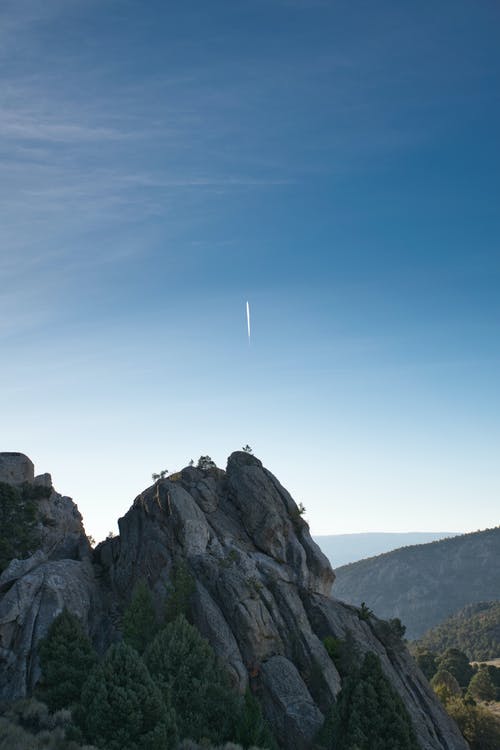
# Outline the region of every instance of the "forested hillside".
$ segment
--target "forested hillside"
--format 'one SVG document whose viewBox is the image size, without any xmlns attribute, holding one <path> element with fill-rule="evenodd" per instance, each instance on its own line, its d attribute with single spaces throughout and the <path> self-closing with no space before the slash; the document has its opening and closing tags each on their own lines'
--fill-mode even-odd
<svg viewBox="0 0 500 750">
<path fill-rule="evenodd" d="M 500 589 L 500 526 L 495 528 L 441 540 L 427 544 L 402 548 L 382 555 L 357 562 L 337 569 L 333 594 L 335 598 L 357 605 L 364 601 L 378 616 L 388 619 L 398 617 L 407 628 L 407 637 L 419 638 L 430 628 L 472 603 L 497 600 Z"/>
<path fill-rule="evenodd" d="M 416 645 L 420 648 L 439 653 L 449 648 L 457 648 L 464 652 L 471 661 L 485 661 L 500 658 L 500 600 L 469 605 L 456 614 L 448 618 L 442 623 L 429 630 L 418 641 Z"/>
</svg>

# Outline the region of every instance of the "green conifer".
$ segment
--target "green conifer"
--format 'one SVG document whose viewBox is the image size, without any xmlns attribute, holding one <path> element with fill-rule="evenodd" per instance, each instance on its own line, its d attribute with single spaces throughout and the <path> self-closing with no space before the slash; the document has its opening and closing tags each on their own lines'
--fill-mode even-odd
<svg viewBox="0 0 500 750">
<path fill-rule="evenodd" d="M 248 688 L 241 703 L 237 724 L 235 736 L 235 741 L 247 748 L 252 747 L 266 748 L 266 750 L 275 750 L 277 746 L 269 727 L 263 716 L 260 703 Z"/>
<path fill-rule="evenodd" d="M 230 689 L 226 673 L 222 670 L 210 645 L 190 623 L 181 615 L 163 629 L 145 651 L 144 658 L 152 676 L 167 701 L 171 699 L 178 721 L 179 734 L 183 738 L 198 740 L 206 739 L 216 744 L 234 738 L 236 724 L 239 708 L 237 695 Z"/>
<path fill-rule="evenodd" d="M 323 643 L 330 657 L 334 663 L 341 677 L 344 678 L 352 674 L 359 668 L 360 660 L 359 648 L 350 629 L 346 629 L 344 639 L 338 639 L 331 636 L 324 637 Z"/>
<path fill-rule="evenodd" d="M 151 593 L 149 589 L 144 581 L 139 581 L 135 586 L 131 601 L 124 614 L 123 623 L 123 637 L 124 641 L 135 649 L 139 654 L 143 653 L 146 647 L 154 638 L 158 630 L 158 626 Z"/>
<path fill-rule="evenodd" d="M 85 633 L 80 622 L 76 616 L 64 609 L 62 613 L 53 621 L 46 636 L 39 644 L 39 654 L 42 677 L 38 692 L 39 696 L 48 706 L 52 712 L 64 708 L 70 707 L 79 702 L 83 685 L 96 662 L 96 655 L 89 639 Z"/>
<path fill-rule="evenodd" d="M 167 624 L 175 620 L 179 615 L 183 615 L 188 621 L 191 621 L 191 602 L 192 596 L 195 590 L 195 584 L 194 579 L 184 561 L 178 561 L 173 567 L 171 575 L 168 594 L 165 611 L 165 621 Z"/>
<path fill-rule="evenodd" d="M 178 739 L 174 712 L 153 681 L 144 662 L 133 648 L 123 642 L 111 647 L 100 665 L 95 668 L 84 686 L 77 717 L 86 739 L 98 747 L 107 750 L 170 750 L 175 747 Z"/>
<path fill-rule="evenodd" d="M 350 675 L 345 681 L 336 703 L 326 720 L 322 731 L 318 739 L 320 747 L 332 750 L 415 750 L 419 748 L 410 719 L 401 700 L 382 672 L 379 658 L 369 651 L 365 656 L 361 668 Z"/>
</svg>

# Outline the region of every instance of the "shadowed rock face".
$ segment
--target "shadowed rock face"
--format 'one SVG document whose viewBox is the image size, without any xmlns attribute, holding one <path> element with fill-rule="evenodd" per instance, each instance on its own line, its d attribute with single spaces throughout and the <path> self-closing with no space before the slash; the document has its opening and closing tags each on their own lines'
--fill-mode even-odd
<svg viewBox="0 0 500 750">
<path fill-rule="evenodd" d="M 44 553 L 40 551 L 27 560 L 13 562 L 0 577 L 0 703 L 22 697 L 32 691 L 40 677 L 36 645 L 46 634 L 53 620 L 65 607 L 78 616 L 85 627 L 89 627 L 89 620 L 98 604 L 95 600 L 95 586 L 92 566 L 89 561 L 63 560 L 49 561 Z"/>
<path fill-rule="evenodd" d="M 239 451 L 230 456 L 226 471 L 189 468 L 146 489 L 119 523 L 120 536 L 103 542 L 95 551 L 93 569 L 87 561 L 34 559 L 10 564 L 0 580 L 7 589 L 0 601 L 0 661 L 4 643 L 9 643 L 8 654 L 14 653 L 12 631 L 27 633 L 17 662 L 4 658 L 19 695 L 36 681 L 36 665 L 31 656 L 36 641 L 64 604 L 81 617 L 102 649 L 119 636 L 120 616 L 137 580 L 145 579 L 154 593 L 159 612 L 165 605 L 173 565 L 181 561 L 189 567 L 196 584 L 193 609 L 194 621 L 227 666 L 235 685 L 242 691 L 249 685 L 260 696 L 266 713 L 284 749 L 307 750 L 323 721 L 324 714 L 341 687 L 340 678 L 321 641 L 328 634 L 342 639 L 350 629 L 361 652 L 374 651 L 380 656 L 384 671 L 402 697 L 410 713 L 423 750 L 466 750 L 466 745 L 402 645 L 380 620 L 360 621 L 357 609 L 333 600 L 329 595 L 334 576 L 328 561 L 314 543 L 293 499 L 255 457 Z M 32 623 L 43 610 L 41 633 L 27 623 L 19 630 L 18 622 Z M 21 602 L 20 612 L 14 613 L 14 599 Z M 30 589 L 36 593 L 36 601 L 25 594 Z"/>
<path fill-rule="evenodd" d="M 341 685 L 340 678 L 321 641 L 328 634 L 342 639 L 350 629 L 362 653 L 372 649 L 380 656 L 384 670 L 409 710 L 423 750 L 465 750 L 466 746 L 452 721 L 447 717 L 401 642 L 393 638 L 376 619 L 369 624 L 360 620 L 357 609 L 333 600 L 329 595 L 334 575 L 327 559 L 313 541 L 294 501 L 273 475 L 255 457 L 239 451 L 230 456 L 226 471 L 189 468 L 152 486 L 136 498 L 132 508 L 119 522 L 120 536 L 102 543 L 95 552 L 103 582 L 114 595 L 114 609 L 127 600 L 137 579 L 145 578 L 161 603 L 168 594 L 168 583 L 174 561 L 186 561 L 196 581 L 194 620 L 229 669 L 235 683 L 242 691 L 249 683 L 262 700 L 267 715 L 284 748 L 300 750 L 308 749 Z"/>
<path fill-rule="evenodd" d="M 47 632 L 54 618 L 66 607 L 76 614 L 86 626 L 99 610 L 99 602 L 91 559 L 92 551 L 84 530 L 80 513 L 70 498 L 62 496 L 53 489 L 49 473 L 34 478 L 34 468 L 31 460 L 22 454 L 0 453 L 0 480 L 16 485 L 27 483 L 46 488 L 47 492 L 36 501 L 40 547 L 26 560 L 13 560 L 0 576 L 0 703 L 22 697 L 31 692 L 40 676 L 36 644 Z"/>
</svg>

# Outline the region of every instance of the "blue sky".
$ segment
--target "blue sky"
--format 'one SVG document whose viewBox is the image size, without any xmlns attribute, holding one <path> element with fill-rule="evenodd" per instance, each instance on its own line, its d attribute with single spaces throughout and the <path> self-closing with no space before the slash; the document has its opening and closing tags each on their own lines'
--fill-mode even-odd
<svg viewBox="0 0 500 750">
<path fill-rule="evenodd" d="M 172 3 L 136 0 L 4 0 L 0 7 L 0 449 L 29 453 L 40 471 L 52 471 L 56 486 L 77 500 L 89 532 L 101 539 L 157 470 L 177 468 L 207 452 L 224 467 L 227 454 L 247 443 L 304 505 L 314 533 L 427 530 L 472 530 L 498 524 L 500 428 L 500 247 L 500 7 L 497 2 L 324 2 L 312 0 L 257 0 Z M 252 308 L 252 342 L 246 340 L 245 300 Z"/>
</svg>

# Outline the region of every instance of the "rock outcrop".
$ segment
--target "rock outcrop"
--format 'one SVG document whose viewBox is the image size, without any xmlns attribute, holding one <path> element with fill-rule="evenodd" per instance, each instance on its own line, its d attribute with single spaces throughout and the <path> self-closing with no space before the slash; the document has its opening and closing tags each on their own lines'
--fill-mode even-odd
<svg viewBox="0 0 500 750">
<path fill-rule="evenodd" d="M 53 619 L 66 607 L 77 615 L 87 627 L 99 618 L 100 606 L 91 558 L 92 551 L 84 530 L 80 513 L 70 498 L 62 496 L 53 489 L 50 474 L 34 477 L 34 467 L 29 458 L 19 453 L 1 453 L 0 458 L 0 480 L 14 485 L 30 484 L 35 488 L 44 488 L 45 492 L 35 493 L 38 525 L 39 548 L 29 558 L 22 560 L 13 559 L 0 576 L 0 703 L 14 700 L 31 692 L 40 677 L 36 644 L 46 634 Z"/>
<path fill-rule="evenodd" d="M 0 594 L 0 659 L 18 693 L 31 688 L 37 677 L 34 645 L 63 604 L 79 615 L 102 650 L 120 634 L 120 617 L 137 581 L 146 581 L 161 612 L 169 595 L 173 569 L 180 564 L 188 568 L 194 580 L 193 617 L 198 628 L 206 636 L 227 667 L 235 686 L 242 691 L 249 685 L 258 696 L 282 746 L 290 750 L 308 750 L 341 686 L 341 679 L 322 642 L 327 635 L 342 638 L 350 631 L 361 653 L 371 650 L 379 655 L 385 673 L 403 699 L 413 721 L 422 750 L 467 750 L 455 724 L 448 718 L 406 650 L 385 623 L 374 618 L 362 621 L 356 608 L 331 599 L 330 592 L 334 577 L 330 564 L 314 542 L 295 502 L 272 474 L 255 457 L 239 451 L 229 458 L 226 472 L 215 468 L 204 471 L 191 467 L 154 484 L 137 497 L 128 513 L 119 521 L 120 535 L 97 546 L 92 565 L 79 551 L 70 559 L 49 560 L 45 551 L 28 560 L 11 563 L 0 580 L 5 592 Z M 5 692 L 6 681 L 2 675 L 0 689 Z"/>
<path fill-rule="evenodd" d="M 89 559 L 92 554 L 91 546 L 84 530 L 82 517 L 77 507 L 71 498 L 60 494 L 54 490 L 50 474 L 45 474 L 34 478 L 35 486 L 45 487 L 47 494 L 41 496 L 37 501 L 37 507 L 39 523 L 40 546 L 50 560 L 69 559 L 82 560 Z"/>
<path fill-rule="evenodd" d="M 333 600 L 329 594 L 334 577 L 329 562 L 312 539 L 295 502 L 275 478 L 256 458 L 241 451 L 230 456 L 226 472 L 216 469 L 206 471 L 190 468 L 156 483 L 137 497 L 130 511 L 119 521 L 120 535 L 98 546 L 95 558 L 103 584 L 113 594 L 108 600 L 115 611 L 127 601 L 136 581 L 145 579 L 161 603 L 167 596 L 173 566 L 180 561 L 187 564 L 196 582 L 194 619 L 229 669 L 235 683 L 241 691 L 249 684 L 261 696 L 267 714 L 282 745 L 291 750 L 308 749 L 342 683 L 321 639 L 328 635 L 343 639 L 349 629 L 362 653 L 372 650 L 380 656 L 384 671 L 404 701 L 411 716 L 423 750 L 465 750 L 466 746 L 454 724 L 447 716 L 401 642 L 390 635 L 379 621 L 362 622 L 357 609 Z"/>
<path fill-rule="evenodd" d="M 93 569 L 89 561 L 63 560 L 51 561 L 40 551 L 27 560 L 13 562 L 0 577 L 0 703 L 7 702 L 31 693 L 40 676 L 36 645 L 46 634 L 54 618 L 66 608 L 78 616 L 85 627 L 89 628 L 89 621 L 99 610 L 99 602 L 96 598 Z"/>
<path fill-rule="evenodd" d="M 34 465 L 30 459 L 24 454 L 17 452 L 4 452 L 0 454 L 0 482 L 4 482 L 15 485 L 20 485 L 26 482 L 32 482 L 34 479 Z"/>
</svg>

